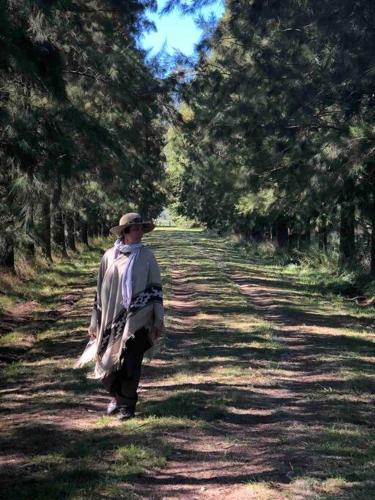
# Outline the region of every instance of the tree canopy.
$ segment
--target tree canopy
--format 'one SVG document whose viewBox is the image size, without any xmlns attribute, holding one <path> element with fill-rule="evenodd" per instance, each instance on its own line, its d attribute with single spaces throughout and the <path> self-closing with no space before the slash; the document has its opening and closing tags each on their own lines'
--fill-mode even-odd
<svg viewBox="0 0 375 500">
<path fill-rule="evenodd" d="M 87 242 L 87 234 L 106 233 L 109 226 L 127 209 L 141 210 L 145 216 L 157 216 L 164 204 L 164 190 L 162 183 L 164 173 L 162 149 L 163 143 L 162 116 L 166 101 L 166 85 L 156 78 L 137 42 L 140 33 L 149 27 L 145 10 L 157 8 L 155 1 L 95 0 L 88 1 L 74 0 L 34 1 L 0 0 L 0 64 L 1 114 L 0 187 L 1 192 L 0 219 L 1 260 L 3 265 L 14 266 L 14 252 L 33 254 L 39 245 L 47 258 L 51 259 L 51 245 L 64 254 L 68 243 L 74 249 L 76 236 Z"/>
<path fill-rule="evenodd" d="M 195 218 L 210 228 L 236 231 L 254 239 L 274 237 L 281 246 L 309 240 L 311 229 L 319 234 L 321 246 L 326 248 L 328 233 L 337 231 L 340 242 L 340 258 L 343 265 L 351 263 L 359 257 L 358 241 L 363 242 L 365 258 L 375 272 L 375 246 L 374 104 L 375 94 L 374 83 L 375 61 L 374 56 L 375 30 L 371 20 L 375 14 L 375 4 L 369 0 L 285 0 L 255 0 L 251 2 L 228 0 L 224 16 L 214 32 L 201 43 L 199 61 L 192 69 L 193 76 L 186 79 L 181 90 L 181 122 L 173 126 L 167 151 L 175 203 L 180 213 Z"/>
<path fill-rule="evenodd" d="M 315 234 L 321 248 L 326 250 L 334 234 L 338 236 L 340 261 L 343 266 L 362 263 L 375 273 L 374 53 L 375 31 L 372 21 L 375 7 L 371 0 L 278 0 L 225 1 L 225 15 L 215 27 L 211 24 L 199 46 L 198 57 L 181 69 L 182 57 L 176 70 L 161 79 L 155 66 L 147 62 L 138 42 L 140 34 L 151 27 L 145 12 L 157 9 L 155 0 L 29 0 L 0 0 L 0 117 L 1 137 L 0 160 L 0 253 L 2 265 L 14 266 L 15 251 L 32 256 L 38 246 L 50 260 L 53 248 L 64 254 L 67 246 L 75 249 L 75 238 L 87 243 L 88 235 L 105 234 L 121 213 L 129 209 L 141 211 L 145 216 L 156 217 L 166 203 L 172 203 L 180 215 L 187 216 L 212 229 L 235 232 L 256 240 L 272 239 L 281 247 L 308 245 Z M 185 13 L 197 12 L 213 0 L 169 0 L 164 7 L 166 13 L 176 8 Z"/>
</svg>

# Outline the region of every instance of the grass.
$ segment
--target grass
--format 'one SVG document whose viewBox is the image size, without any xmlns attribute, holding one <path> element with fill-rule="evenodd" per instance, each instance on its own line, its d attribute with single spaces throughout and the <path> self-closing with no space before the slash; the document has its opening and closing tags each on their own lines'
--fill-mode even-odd
<svg viewBox="0 0 375 500">
<path fill-rule="evenodd" d="M 171 446 L 150 431 L 164 425 L 153 417 L 150 422 L 143 420 L 143 426 L 148 428 L 147 435 L 144 429 L 137 431 L 141 424 L 116 426 L 112 418 L 110 425 L 97 427 L 70 438 L 70 444 L 65 438 L 61 443 L 54 435 L 57 430 L 49 429 L 51 439 L 48 446 L 54 445 L 56 451 L 45 453 L 41 435 L 48 436 L 48 426 L 30 427 L 28 431 L 33 433 L 33 439 L 28 440 L 33 449 L 33 453 L 23 468 L 24 476 L 19 485 L 7 484 L 5 471 L 3 479 L 5 483 L 3 490 L 4 498 L 14 499 L 23 498 L 36 498 L 40 499 L 55 498 L 81 498 L 106 498 L 107 492 L 116 490 L 116 487 L 131 491 L 129 483 L 132 477 L 154 468 L 163 466 L 172 450 Z M 176 422 L 168 421 L 169 428 Z"/>
<path fill-rule="evenodd" d="M 342 494 L 352 486 L 340 477 L 332 478 L 322 482 L 312 477 L 304 477 L 306 478 L 297 479 L 292 482 L 289 487 L 289 491 L 285 494 L 285 498 L 290 499 L 302 498 L 312 500 L 324 499 L 327 500 L 334 500 L 338 498 L 344 498 Z M 257 484 L 253 483 L 253 484 L 248 485 L 248 491 L 254 494 L 255 493 L 257 499 L 268 500 L 272 500 L 280 495 L 280 491 L 274 483 L 265 483 Z"/>
<path fill-rule="evenodd" d="M 346 298 L 353 298 L 353 307 L 356 307 L 357 303 L 354 298 L 359 297 L 363 299 L 359 306 L 363 309 L 369 302 L 373 307 L 375 298 L 375 282 L 374 277 L 365 272 L 363 267 L 360 263 L 350 268 L 340 268 L 338 264 L 338 255 L 336 250 L 325 253 L 319 249 L 312 247 L 308 250 L 302 252 L 295 250 L 279 252 L 272 243 L 263 243 L 259 244 L 229 241 L 229 244 L 233 246 L 249 259 L 259 262 L 271 269 L 276 270 L 279 274 L 292 278 L 294 282 L 299 282 L 309 292 L 315 292 L 319 295 L 323 294 L 331 300 L 342 303 Z"/>
<path fill-rule="evenodd" d="M 101 252 L 99 248 L 79 254 L 74 261 L 64 261 L 27 282 L 5 280 L 10 291 L 7 299 L 2 301 L 3 312 L 34 299 L 36 304 L 28 321 L 1 337 L 0 348 L 15 353 L 15 361 L 4 365 L 1 374 L 1 413 L 4 418 L 0 434 L 5 462 L 0 478 L 3 498 L 69 499 L 136 498 L 171 494 L 182 498 L 194 494 L 204 498 L 206 489 L 244 494 L 256 499 L 339 498 L 347 499 L 370 498 L 375 494 L 372 472 L 375 460 L 373 441 L 374 366 L 375 356 L 372 328 L 375 312 L 320 291 L 318 278 L 294 266 L 283 267 L 269 261 L 246 258 L 240 249 L 228 247 L 227 242 L 199 230 L 179 230 L 163 228 L 147 236 L 147 241 L 155 251 L 162 270 L 167 312 L 167 332 L 160 351 L 152 362 L 145 362 L 137 419 L 121 423 L 103 413 L 108 398 L 95 380 L 86 379 L 87 369 L 73 370 L 74 362 L 85 344 L 86 330 L 92 302 L 96 271 Z M 50 312 L 65 305 L 65 295 L 79 295 L 79 300 L 58 319 L 49 320 Z"/>
<path fill-rule="evenodd" d="M 4 293 L 0 295 L 0 333 L 3 330 L 3 325 L 12 327 L 12 331 L 0 334 L 0 359 L 12 359 L 16 360 L 28 350 L 57 319 L 82 296 L 86 287 L 92 288 L 97 266 L 102 250 L 98 248 L 94 248 L 76 255 L 73 260 L 60 260 L 52 267 L 38 268 L 35 275 L 28 273 L 27 278 L 21 279 L 15 275 L 0 273 L 0 287 Z M 78 321 L 73 327 L 83 324 Z"/>
<path fill-rule="evenodd" d="M 138 445 L 132 444 L 124 446 L 118 448 L 115 455 L 116 473 L 122 473 L 125 475 L 133 475 L 141 473 L 146 469 L 163 466 L 166 462 L 169 448 L 167 446 L 160 454 L 160 450 L 156 450 Z"/>
</svg>

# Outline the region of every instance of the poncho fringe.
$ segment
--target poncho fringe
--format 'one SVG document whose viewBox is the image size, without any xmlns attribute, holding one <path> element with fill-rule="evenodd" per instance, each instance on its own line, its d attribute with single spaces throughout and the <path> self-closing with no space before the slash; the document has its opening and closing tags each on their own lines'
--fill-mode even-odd
<svg viewBox="0 0 375 500">
<path fill-rule="evenodd" d="M 151 346 L 155 344 L 154 329 L 160 328 L 163 323 L 163 300 L 161 280 L 159 267 L 151 250 L 146 247 L 142 247 L 138 258 L 134 265 L 132 299 L 128 310 L 125 309 L 122 300 L 121 286 L 123 274 L 128 257 L 121 253 L 116 259 L 114 248 L 107 250 L 103 256 L 99 269 L 96 294 L 91 320 L 91 326 L 97 327 L 97 336 L 95 341 L 88 344 L 84 352 L 78 361 L 75 367 L 81 367 L 92 361 L 96 361 L 94 372 L 90 377 L 99 379 L 119 369 L 121 355 L 128 339 L 134 336 L 135 332 L 144 327 L 149 331 L 149 338 Z"/>
</svg>

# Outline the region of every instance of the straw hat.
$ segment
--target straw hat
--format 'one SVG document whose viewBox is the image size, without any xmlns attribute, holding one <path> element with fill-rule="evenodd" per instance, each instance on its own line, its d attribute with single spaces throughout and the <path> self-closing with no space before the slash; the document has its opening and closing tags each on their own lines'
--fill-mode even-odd
<svg viewBox="0 0 375 500">
<path fill-rule="evenodd" d="M 132 225 L 136 225 L 141 224 L 145 233 L 152 231 L 156 227 L 152 221 L 144 221 L 139 213 L 127 213 L 121 217 L 120 221 L 118 226 L 112 227 L 110 230 L 111 234 L 120 235 L 123 230 L 128 227 Z"/>
</svg>

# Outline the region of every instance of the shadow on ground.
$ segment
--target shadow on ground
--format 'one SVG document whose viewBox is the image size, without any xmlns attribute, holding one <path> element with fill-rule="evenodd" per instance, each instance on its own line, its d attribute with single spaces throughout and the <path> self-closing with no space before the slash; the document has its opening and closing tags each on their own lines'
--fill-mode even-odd
<svg viewBox="0 0 375 500">
<path fill-rule="evenodd" d="M 157 233 L 148 238 L 163 268 L 168 304 L 168 328 L 163 350 L 144 369 L 138 420 L 120 426 L 102 415 L 107 399 L 97 383 L 86 379 L 84 370 L 72 371 L 72 361 L 83 347 L 90 299 L 84 289 L 82 299 L 70 313 L 40 334 L 22 361 L 8 365 L 2 373 L 2 452 L 6 459 L 1 475 L 2 486 L 9 498 L 77 498 L 85 492 L 86 498 L 178 497 L 201 498 L 225 497 L 240 489 L 266 484 L 275 493 L 293 498 L 295 484 L 306 484 L 306 498 L 313 483 L 318 498 L 330 498 L 326 481 L 336 481 L 332 498 L 370 498 L 375 492 L 371 468 L 375 455 L 372 445 L 374 420 L 373 406 L 374 398 L 373 371 L 374 345 L 368 333 L 372 323 L 368 317 L 334 311 L 291 279 L 285 280 L 251 262 L 248 267 L 235 251 L 225 260 L 225 243 L 207 238 L 203 233 L 163 231 L 162 239 Z"/>
</svg>

